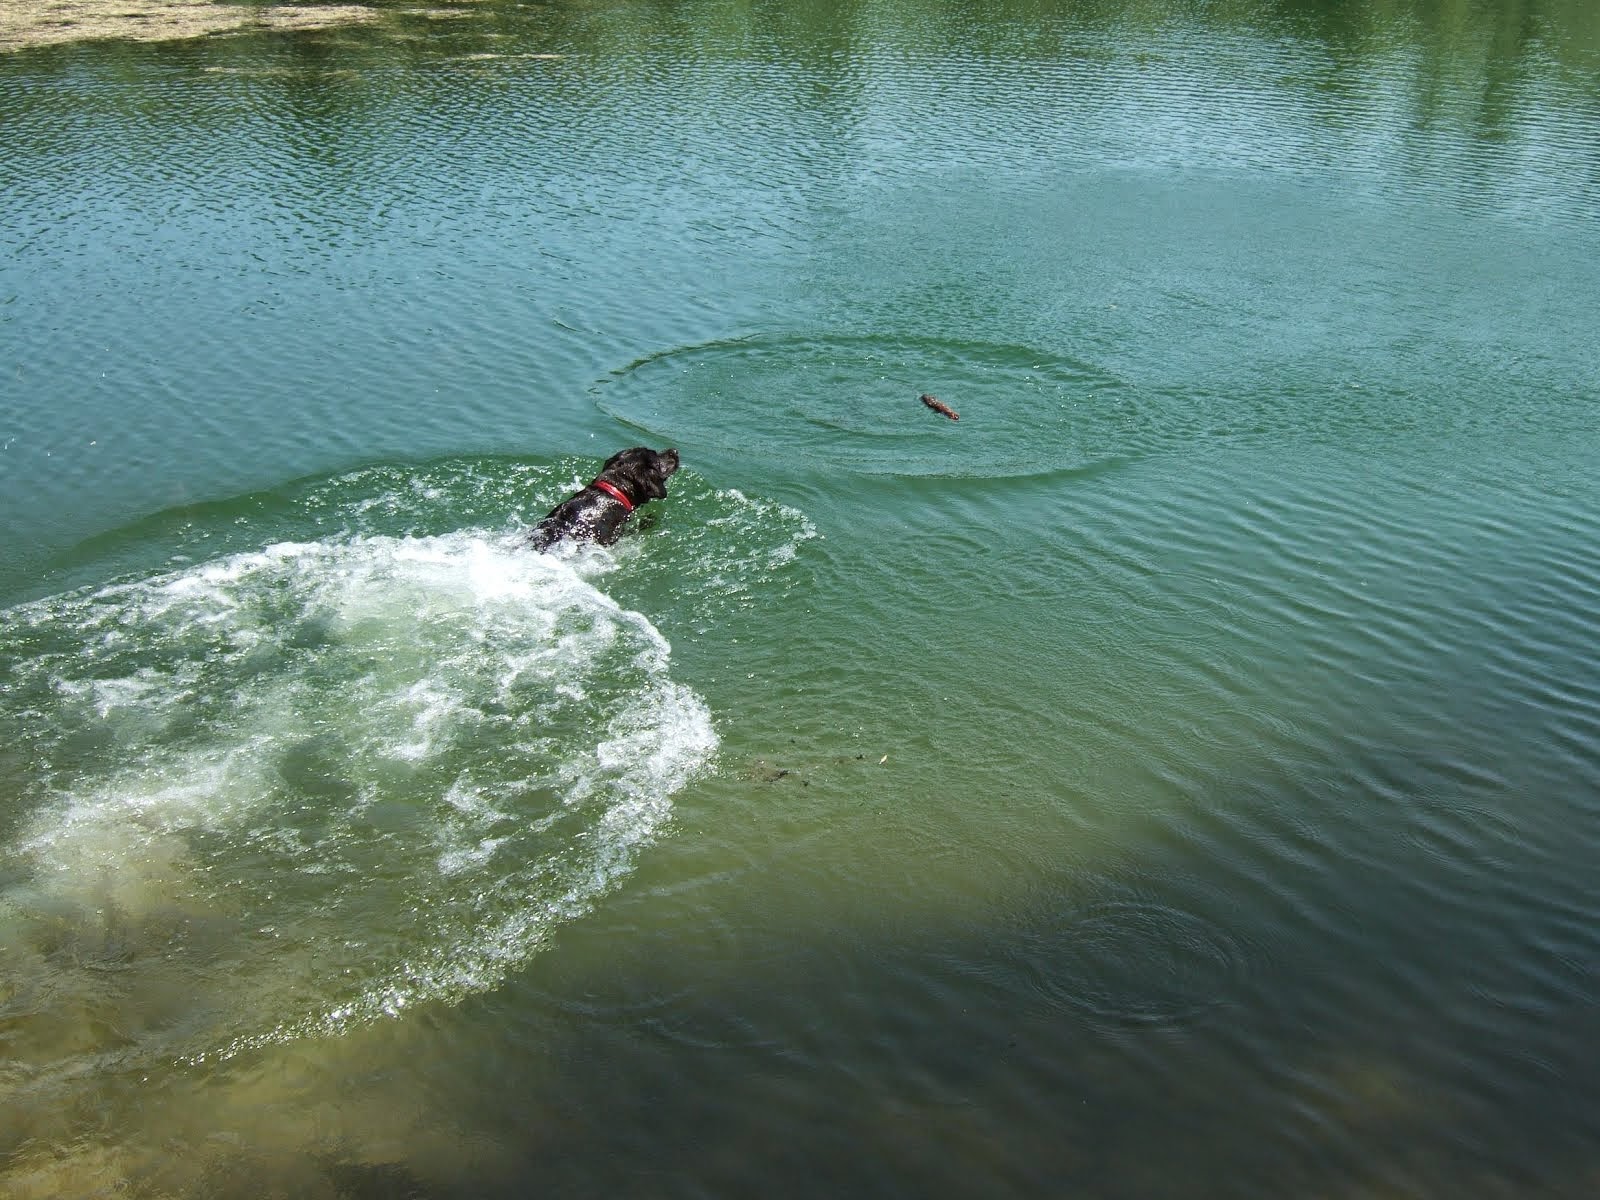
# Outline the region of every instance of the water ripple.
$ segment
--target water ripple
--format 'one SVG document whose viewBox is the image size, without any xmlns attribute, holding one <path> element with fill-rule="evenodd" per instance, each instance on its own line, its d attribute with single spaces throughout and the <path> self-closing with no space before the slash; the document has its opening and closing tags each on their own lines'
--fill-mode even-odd
<svg viewBox="0 0 1600 1200">
<path fill-rule="evenodd" d="M 1088 900 L 1067 906 L 1047 920 L 1010 932 L 1003 944 L 1003 959 L 1021 974 L 1026 989 L 1040 1000 L 1112 1024 L 1149 1028 L 1184 1025 L 1237 998 L 1258 954 L 1240 934 L 1202 916 L 1153 898 L 1131 896 Z"/>
</svg>

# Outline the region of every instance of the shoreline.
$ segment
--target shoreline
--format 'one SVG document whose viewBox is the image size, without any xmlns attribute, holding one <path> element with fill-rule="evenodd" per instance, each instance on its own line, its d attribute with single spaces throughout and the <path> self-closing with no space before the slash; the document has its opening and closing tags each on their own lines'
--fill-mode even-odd
<svg viewBox="0 0 1600 1200">
<path fill-rule="evenodd" d="M 100 0 L 10 0 L 0 7 L 0 53 L 53 44 L 103 39 L 147 41 L 179 40 L 262 29 L 307 30 L 362 23 L 377 19 L 380 10 L 365 4 L 312 5 L 276 4 L 258 7 L 219 3 L 214 0 L 126 0 L 110 9 Z"/>
</svg>

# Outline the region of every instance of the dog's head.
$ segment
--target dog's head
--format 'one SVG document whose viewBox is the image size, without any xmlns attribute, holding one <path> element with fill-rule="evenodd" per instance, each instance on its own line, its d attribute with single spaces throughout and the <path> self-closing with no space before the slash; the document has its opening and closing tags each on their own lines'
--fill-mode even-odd
<svg viewBox="0 0 1600 1200">
<path fill-rule="evenodd" d="M 645 447 L 635 447 L 621 451 L 607 459 L 597 478 L 605 480 L 624 491 L 635 504 L 642 504 L 650 500 L 664 498 L 667 494 L 666 480 L 679 468 L 679 455 L 676 449 L 653 450 Z"/>
</svg>

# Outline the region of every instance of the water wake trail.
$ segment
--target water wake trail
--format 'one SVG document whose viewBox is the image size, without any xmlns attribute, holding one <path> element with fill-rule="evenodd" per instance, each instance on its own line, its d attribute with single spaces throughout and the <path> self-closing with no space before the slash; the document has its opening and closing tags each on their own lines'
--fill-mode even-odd
<svg viewBox="0 0 1600 1200">
<path fill-rule="evenodd" d="M 12 1083 L 95 1052 L 205 1058 L 294 1036 L 340 1032 L 428 1001 L 449 1001 L 492 987 L 531 956 L 554 927 L 581 914 L 624 876 L 670 818 L 673 794 L 708 763 L 717 741 L 705 702 L 670 677 L 670 645 L 647 618 L 612 601 L 590 578 L 615 566 L 608 556 L 535 556 L 491 535 L 467 532 L 425 537 L 351 536 L 279 544 L 146 578 L 47 598 L 0 613 L 0 659 L 12 684 L 0 702 L 0 733 L 18 752 L 0 852 L 0 912 L 14 1023 Z"/>
</svg>

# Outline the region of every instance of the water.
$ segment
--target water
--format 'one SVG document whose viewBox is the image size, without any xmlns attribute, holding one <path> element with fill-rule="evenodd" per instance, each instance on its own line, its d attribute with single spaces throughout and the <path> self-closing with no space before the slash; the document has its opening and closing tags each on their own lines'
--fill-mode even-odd
<svg viewBox="0 0 1600 1200">
<path fill-rule="evenodd" d="M 1599 1183 L 1600 576 L 1594 474 L 1600 394 L 1600 20 L 1576 3 L 883 3 L 387 8 L 362 25 L 183 42 L 60 44 L 0 59 L 0 606 L 0 1179 L 18 1197 L 693 1195 L 1590 1197 Z M 618 547 L 528 555 L 517 536 L 616 448 L 641 443 L 683 451 L 670 496 Z M 961 413 L 952 423 L 916 402 L 927 391 Z"/>
</svg>

